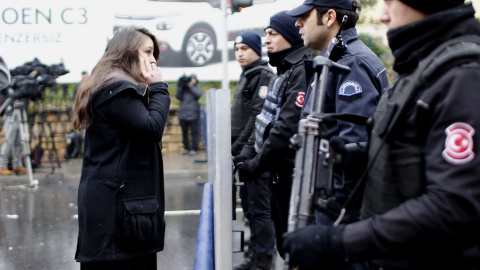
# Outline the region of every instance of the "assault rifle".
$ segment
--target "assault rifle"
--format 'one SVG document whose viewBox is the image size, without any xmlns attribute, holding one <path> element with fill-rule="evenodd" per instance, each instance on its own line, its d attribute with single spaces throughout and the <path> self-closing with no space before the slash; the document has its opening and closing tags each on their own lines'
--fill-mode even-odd
<svg viewBox="0 0 480 270">
<path fill-rule="evenodd" d="M 327 129 L 323 121 L 323 108 L 325 101 L 328 73 L 332 71 L 344 74 L 350 72 L 350 68 L 339 64 L 334 61 L 339 59 L 346 47 L 341 36 L 341 32 L 348 17 L 344 16 L 338 32 L 328 45 L 325 56 L 318 56 L 313 59 L 313 66 L 315 71 L 314 84 L 312 91 L 312 106 L 310 114 L 306 119 L 300 120 L 297 133 L 290 140 L 291 146 L 296 149 L 295 165 L 288 222 L 288 232 L 292 232 L 297 229 L 302 228 L 314 223 L 314 207 L 323 211 L 330 211 L 332 203 L 334 166 L 341 161 L 341 155 L 332 150 L 330 143 L 326 136 Z M 292 269 L 288 254 L 285 254 L 285 260 L 284 269 Z M 342 206 L 334 206 L 334 212 L 345 213 L 344 209 L 340 210 Z"/>
</svg>

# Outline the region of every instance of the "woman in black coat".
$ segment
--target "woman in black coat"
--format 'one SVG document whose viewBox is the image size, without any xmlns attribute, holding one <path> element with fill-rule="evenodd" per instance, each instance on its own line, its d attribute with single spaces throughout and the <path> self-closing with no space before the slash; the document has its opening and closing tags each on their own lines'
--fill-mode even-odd
<svg viewBox="0 0 480 270">
<path fill-rule="evenodd" d="M 78 194 L 79 234 L 75 258 L 81 265 L 81 270 L 102 269 L 156 269 L 156 252 L 163 250 L 165 225 L 164 218 L 165 203 L 164 198 L 163 162 L 161 151 L 161 141 L 169 110 L 170 101 L 168 86 L 164 81 L 162 73 L 156 65 L 159 54 L 158 44 L 154 36 L 146 29 L 129 27 L 119 30 L 108 43 L 104 54 L 89 77 L 80 85 L 75 101 L 74 127 L 78 130 L 86 129 L 82 172 Z"/>
</svg>

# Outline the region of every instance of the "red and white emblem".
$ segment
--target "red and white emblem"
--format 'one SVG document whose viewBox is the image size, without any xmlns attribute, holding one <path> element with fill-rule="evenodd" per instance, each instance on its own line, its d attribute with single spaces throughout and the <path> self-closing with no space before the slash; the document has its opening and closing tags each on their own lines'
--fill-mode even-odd
<svg viewBox="0 0 480 270">
<path fill-rule="evenodd" d="M 298 92 L 295 102 L 295 105 L 300 108 L 302 108 L 304 103 L 305 96 L 305 92 Z"/>
<path fill-rule="evenodd" d="M 473 137 L 475 130 L 469 125 L 465 123 L 454 123 L 448 127 L 445 131 L 446 135 L 445 148 L 442 155 L 446 161 L 452 164 L 456 165 L 460 165 L 465 164 L 469 162 L 475 157 L 475 153 L 473 151 Z"/>
</svg>

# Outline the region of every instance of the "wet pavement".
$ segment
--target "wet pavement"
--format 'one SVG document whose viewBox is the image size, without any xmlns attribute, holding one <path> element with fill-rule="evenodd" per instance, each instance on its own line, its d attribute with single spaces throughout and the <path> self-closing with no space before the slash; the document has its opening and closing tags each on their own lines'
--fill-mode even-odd
<svg viewBox="0 0 480 270">
<path fill-rule="evenodd" d="M 34 188 L 29 187 L 30 182 L 27 175 L 11 176 L 0 176 L 0 270 L 75 270 L 80 268 L 79 264 L 75 262 L 74 257 L 78 228 L 77 221 L 77 192 L 81 167 L 81 159 L 73 159 L 60 162 L 60 168 L 56 162 L 44 162 L 41 167 L 34 169 L 33 178 L 38 180 L 38 186 Z M 208 181 L 207 163 L 198 161 L 205 161 L 206 153 L 200 150 L 196 156 L 183 156 L 179 153 L 173 152 L 164 152 L 166 199 L 166 221 L 167 225 L 164 251 L 158 253 L 158 270 L 169 269 L 193 269 L 195 257 L 199 211 L 184 211 L 188 210 L 200 210 L 204 183 Z M 241 254 L 234 254 L 234 264 L 241 260 Z M 234 245 L 239 245 L 239 237 L 234 234 Z M 237 221 L 239 227 L 243 230 L 243 223 Z"/>
</svg>

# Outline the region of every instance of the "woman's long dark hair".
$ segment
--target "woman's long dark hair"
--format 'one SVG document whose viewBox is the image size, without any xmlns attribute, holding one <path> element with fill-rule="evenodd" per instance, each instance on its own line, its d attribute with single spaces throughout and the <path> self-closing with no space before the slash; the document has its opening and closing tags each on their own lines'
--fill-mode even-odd
<svg viewBox="0 0 480 270">
<path fill-rule="evenodd" d="M 145 83 L 140 67 L 138 50 L 143 44 L 146 38 L 151 38 L 154 44 L 154 50 L 153 55 L 157 61 L 160 53 L 158 43 L 155 37 L 146 28 L 129 27 L 121 29 L 115 33 L 114 37 L 107 44 L 104 54 L 97 64 L 88 78 L 80 84 L 75 98 L 75 102 L 73 120 L 73 127 L 78 130 L 86 129 L 92 123 L 92 116 L 89 110 L 89 105 L 92 94 L 115 73 L 124 74 L 125 80 L 130 80 L 136 83 Z"/>
</svg>

